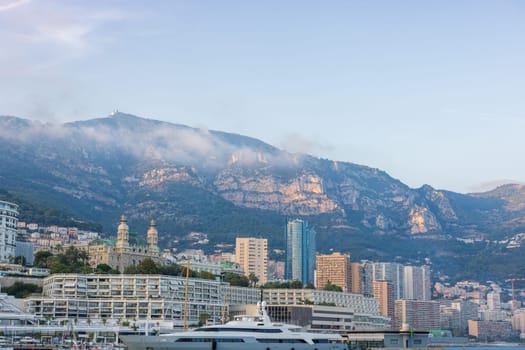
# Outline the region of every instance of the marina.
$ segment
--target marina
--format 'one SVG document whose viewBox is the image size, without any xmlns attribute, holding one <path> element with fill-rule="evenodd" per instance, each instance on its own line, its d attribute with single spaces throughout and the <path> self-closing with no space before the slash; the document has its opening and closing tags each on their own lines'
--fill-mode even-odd
<svg viewBox="0 0 525 350">
<path fill-rule="evenodd" d="M 239 315 L 231 321 L 221 325 L 213 325 L 197 328 L 191 331 L 176 332 L 154 336 L 132 335 L 122 335 L 121 339 L 129 350 L 142 350 L 146 349 L 165 350 L 206 349 L 233 350 L 237 349 L 266 350 L 270 349 L 281 350 L 342 350 L 347 348 L 343 339 L 338 333 L 321 333 L 307 332 L 296 326 L 279 323 L 273 323 L 268 316 L 265 309 L 265 302 L 259 302 L 257 315 Z"/>
<path fill-rule="evenodd" d="M 114 348 L 118 344 L 119 334 L 134 331 L 130 327 L 119 325 L 110 325 L 101 323 L 91 324 L 76 324 L 75 321 L 58 323 L 52 320 L 39 320 L 32 314 L 25 312 L 17 304 L 17 299 L 5 294 L 0 294 L 0 349 L 60 349 L 86 349 L 101 350 Z"/>
</svg>

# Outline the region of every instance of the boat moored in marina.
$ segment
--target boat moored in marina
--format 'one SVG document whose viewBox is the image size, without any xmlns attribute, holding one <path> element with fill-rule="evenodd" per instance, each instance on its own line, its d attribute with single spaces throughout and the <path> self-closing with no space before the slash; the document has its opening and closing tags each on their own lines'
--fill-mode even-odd
<svg viewBox="0 0 525 350">
<path fill-rule="evenodd" d="M 235 319 L 222 325 L 215 325 L 202 327 L 192 330 L 152 336 L 138 335 L 121 335 L 120 337 L 129 350 L 187 350 L 191 349 L 234 350 L 339 350 L 347 349 L 340 334 L 315 333 L 303 331 L 297 326 L 278 323 L 272 323 L 266 312 L 264 302 L 258 302 L 258 314 L 253 316 L 244 315 L 235 317 Z"/>
</svg>

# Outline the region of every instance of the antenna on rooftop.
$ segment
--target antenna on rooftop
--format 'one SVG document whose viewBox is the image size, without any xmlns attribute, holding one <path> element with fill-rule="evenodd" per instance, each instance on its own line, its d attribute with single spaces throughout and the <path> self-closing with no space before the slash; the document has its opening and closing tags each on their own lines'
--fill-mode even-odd
<svg viewBox="0 0 525 350">
<path fill-rule="evenodd" d="M 116 109 L 114 111 L 110 113 L 110 117 L 112 117 L 119 113 L 119 111 L 120 110 Z"/>
</svg>

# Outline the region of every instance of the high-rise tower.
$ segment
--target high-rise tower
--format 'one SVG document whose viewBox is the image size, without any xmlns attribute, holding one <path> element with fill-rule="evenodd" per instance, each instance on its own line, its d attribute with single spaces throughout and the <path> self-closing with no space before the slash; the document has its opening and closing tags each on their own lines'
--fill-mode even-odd
<svg viewBox="0 0 525 350">
<path fill-rule="evenodd" d="M 16 238 L 18 218 L 18 205 L 4 201 L 0 201 L 0 262 L 8 263 L 10 259 L 15 257 Z"/>
<path fill-rule="evenodd" d="M 404 295 L 403 299 L 422 300 L 431 300 L 431 291 L 430 266 L 423 266 L 419 267 L 413 266 L 404 266 Z"/>
<path fill-rule="evenodd" d="M 315 230 L 308 228 L 308 223 L 300 219 L 293 220 L 289 220 L 286 229 L 286 255 L 285 278 L 291 280 L 300 280 L 303 284 L 314 283 L 315 255 L 316 246 L 315 243 Z"/>
<path fill-rule="evenodd" d="M 263 286 L 267 281 L 267 259 L 268 255 L 267 246 L 267 239 L 263 238 L 251 238 L 253 237 L 246 238 L 236 237 L 236 245 L 235 256 L 236 260 L 243 268 L 245 276 L 249 276 L 252 272 L 258 279 L 258 283 Z"/>
<path fill-rule="evenodd" d="M 394 317 L 395 306 L 394 293 L 394 289 L 393 285 L 390 281 L 382 280 L 374 280 L 373 283 L 373 294 L 374 298 L 378 300 L 380 312 L 383 316 L 390 317 L 392 321 Z"/>
<path fill-rule="evenodd" d="M 394 290 L 394 295 L 396 300 L 402 298 L 404 294 L 403 292 L 404 282 L 404 272 L 403 265 L 398 263 L 370 262 L 363 263 L 364 272 L 364 284 L 362 287 L 363 294 L 368 295 L 373 295 L 373 281 L 378 280 L 384 280 L 389 281 L 393 284 Z"/>
</svg>

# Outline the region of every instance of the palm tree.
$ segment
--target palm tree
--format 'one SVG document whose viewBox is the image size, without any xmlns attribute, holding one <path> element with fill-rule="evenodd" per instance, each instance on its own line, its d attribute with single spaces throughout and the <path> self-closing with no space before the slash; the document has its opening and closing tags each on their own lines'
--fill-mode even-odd
<svg viewBox="0 0 525 350">
<path fill-rule="evenodd" d="M 257 276 L 256 276 L 253 272 L 249 274 L 248 279 L 250 281 L 250 285 L 254 288 L 259 280 Z"/>
</svg>

